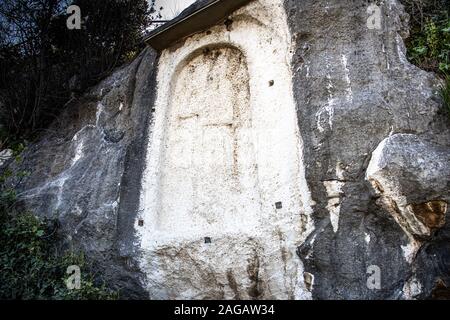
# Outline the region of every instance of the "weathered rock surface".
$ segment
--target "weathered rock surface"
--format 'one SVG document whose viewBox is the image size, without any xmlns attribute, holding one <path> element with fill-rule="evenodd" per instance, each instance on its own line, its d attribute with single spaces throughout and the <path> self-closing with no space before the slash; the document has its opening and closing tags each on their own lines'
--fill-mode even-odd
<svg viewBox="0 0 450 320">
<path fill-rule="evenodd" d="M 129 298 L 243 298 L 392 299 L 441 297 L 447 295 L 450 282 L 450 218 L 450 125 L 441 109 L 437 91 L 439 79 L 410 64 L 406 59 L 403 41 L 408 32 L 408 18 L 398 0 L 382 1 L 380 29 L 368 27 L 367 20 L 371 14 L 366 0 L 294 1 L 277 2 L 261 0 L 239 10 L 231 26 L 219 25 L 204 33 L 196 35 L 162 53 L 159 59 L 153 50 L 147 49 L 131 64 L 122 68 L 74 103 L 40 140 L 26 150 L 21 168 L 32 172 L 19 186 L 21 203 L 39 215 L 58 219 L 63 229 L 64 245 L 81 249 L 97 262 L 108 282 Z M 247 154 L 254 148 L 261 177 L 261 222 L 248 235 L 223 233 L 219 239 L 212 238 L 212 246 L 206 246 L 202 228 L 193 238 L 173 239 L 170 235 L 171 226 L 182 234 L 188 234 L 170 214 L 165 229 L 152 228 L 151 191 L 153 169 L 156 175 L 166 172 L 165 188 L 176 188 L 170 169 L 179 165 L 173 160 L 168 167 L 152 167 L 152 140 L 159 131 L 153 115 L 170 103 L 171 74 L 158 73 L 160 99 L 156 99 L 156 69 L 173 72 L 179 62 L 223 50 L 220 46 L 240 48 L 247 60 L 248 76 L 242 70 L 234 74 L 249 78 L 249 105 L 264 105 L 266 99 L 280 100 L 250 115 L 259 135 L 266 122 L 268 133 L 262 145 L 273 146 L 274 150 L 261 150 L 260 144 L 243 143 Z M 377 266 L 381 273 L 380 289 L 367 286 L 369 266 Z M 292 138 L 289 124 L 284 131 L 269 130 L 290 119 L 299 124 Z M 228 74 L 212 63 L 211 71 L 203 74 L 220 76 Z M 162 245 L 155 245 L 159 239 L 143 230 L 162 230 Z M 251 42 L 244 43 L 245 28 L 252 30 Z M 243 218 L 233 222 L 240 227 L 253 224 Z M 285 151 L 292 141 L 298 141 L 298 150 Z M 212 44 L 214 49 L 204 53 L 195 50 Z M 269 42 L 276 50 L 266 50 L 258 57 L 258 50 L 266 49 Z M 191 95 L 200 101 L 206 101 L 197 90 Z M 293 97 L 283 92 L 290 81 Z M 177 198 L 172 195 L 164 204 L 169 207 Z M 240 131 L 249 127 L 244 114 Z M 221 82 L 212 79 L 207 85 L 220 87 Z M 282 201 L 283 211 L 277 211 L 276 201 Z M 189 101 L 181 90 L 178 100 Z M 288 113 L 292 102 L 297 116 Z M 227 220 L 222 225 L 225 230 L 233 224 Z M 164 117 L 156 117 L 163 129 Z M 283 110 L 277 117 L 275 106 Z M 284 134 L 275 144 L 276 134 Z M 295 180 L 284 179 L 291 173 Z M 266 68 L 257 68 L 265 60 Z M 232 60 L 240 56 L 229 53 Z M 287 167 L 277 166 L 285 160 Z"/>
<path fill-rule="evenodd" d="M 13 151 L 10 149 L 5 149 L 0 152 L 0 166 L 6 165 L 7 162 L 11 159 L 13 155 Z"/>
<path fill-rule="evenodd" d="M 24 205 L 40 216 L 58 219 L 62 228 L 63 246 L 83 251 L 97 263 L 103 277 L 116 289 L 120 289 L 124 297 L 135 298 L 145 298 L 149 295 L 142 290 L 139 280 L 141 274 L 134 264 L 133 229 L 133 216 L 137 209 L 140 173 L 145 150 L 142 146 L 145 140 L 148 124 L 151 117 L 152 103 L 156 86 L 154 78 L 156 53 L 150 49 L 146 49 L 133 63 L 120 69 L 71 105 L 58 122 L 51 126 L 46 134 L 36 143 L 26 149 L 20 170 L 26 170 L 31 174 L 19 184 L 19 198 Z"/>
<path fill-rule="evenodd" d="M 297 50 L 293 60 L 294 80 L 294 91 L 298 106 L 299 127 L 304 141 L 306 176 L 316 205 L 314 209 L 315 229 L 306 242 L 299 247 L 299 255 L 304 262 L 306 271 L 314 275 L 313 299 L 335 298 L 340 299 L 366 298 L 383 299 L 411 298 L 412 293 L 428 296 L 435 280 L 440 277 L 446 277 L 448 287 L 448 248 L 442 245 L 434 245 L 432 253 L 426 243 L 411 239 L 402 228 L 412 229 L 411 222 L 396 223 L 392 213 L 399 206 L 412 206 L 416 208 L 405 207 L 401 216 L 411 209 L 418 217 L 422 212 L 433 228 L 441 225 L 448 214 L 449 179 L 450 175 L 449 156 L 449 128 L 436 97 L 437 78 L 413 66 L 406 60 L 403 39 L 407 35 L 408 18 L 399 1 L 384 1 L 381 5 L 381 29 L 367 28 L 367 21 L 371 12 L 366 1 L 346 1 L 286 1 L 285 5 Z M 367 286 L 367 267 L 377 265 L 381 272 L 381 290 L 370 290 Z M 379 186 L 390 185 L 396 188 L 392 192 L 386 188 L 380 196 L 378 187 L 373 188 L 374 181 L 372 174 L 384 179 Z M 415 283 L 415 291 L 409 288 L 419 262 L 423 271 Z M 370 162 L 373 168 L 379 160 L 380 171 L 365 173 Z M 374 152 L 383 141 L 387 142 L 378 149 L 381 160 Z M 414 258 L 414 251 L 419 249 L 419 260 Z M 436 254 L 436 263 L 428 254 Z M 387 204 L 383 199 L 396 199 Z"/>
<path fill-rule="evenodd" d="M 433 230 L 441 228 L 445 223 L 445 215 L 447 210 L 449 183 L 445 178 L 448 173 L 447 165 L 450 160 L 450 155 L 448 148 L 430 143 L 412 134 L 395 134 L 383 140 L 374 152 L 366 172 L 366 177 L 380 196 L 380 202 L 391 212 L 393 216 L 406 233 L 413 237 L 420 238 L 430 236 Z"/>
</svg>

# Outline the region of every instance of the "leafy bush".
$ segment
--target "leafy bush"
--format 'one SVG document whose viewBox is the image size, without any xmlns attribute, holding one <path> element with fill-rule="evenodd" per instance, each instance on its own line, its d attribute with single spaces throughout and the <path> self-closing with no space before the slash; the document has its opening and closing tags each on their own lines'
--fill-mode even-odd
<svg viewBox="0 0 450 320">
<path fill-rule="evenodd" d="M 41 221 L 29 212 L 17 212 L 14 205 L 16 197 L 14 189 L 6 187 L 3 183 L 6 178 L 11 175 L 11 172 L 4 172 L 0 178 L 0 299 L 117 299 L 118 294 L 109 290 L 103 285 L 97 284 L 91 272 L 92 267 L 86 260 L 82 254 L 68 253 L 60 253 L 56 245 L 58 238 L 58 224 L 53 221 Z M 69 290 L 66 285 L 66 278 L 70 276 L 66 274 L 67 266 L 78 265 L 81 271 L 81 289 Z"/>
<path fill-rule="evenodd" d="M 411 33 L 407 41 L 408 55 L 411 61 L 423 69 L 436 72 L 442 76 L 450 72 L 450 32 L 449 1 L 431 1 L 409 0 L 406 6 L 412 18 Z"/>
<path fill-rule="evenodd" d="M 445 81 L 441 89 L 440 90 L 440 94 L 446 110 L 450 119 L 450 77 L 448 74 L 445 78 Z"/>
<path fill-rule="evenodd" d="M 55 231 L 56 225 L 39 221 L 36 217 L 29 213 L 23 213 L 15 216 L 7 215 L 3 213 L 1 217 L 0 245 L 0 299 L 110 299 L 115 298 L 116 294 L 110 292 L 103 286 L 96 286 L 91 276 L 86 276 L 81 279 L 81 288 L 77 290 L 68 290 L 65 280 L 67 267 L 71 265 L 77 265 L 83 270 L 87 265 L 82 254 L 67 254 L 60 257 L 53 244 Z"/>
<path fill-rule="evenodd" d="M 440 90 L 440 95 L 444 106 L 450 118 L 450 0 L 402 0 L 411 18 L 410 36 L 406 43 L 408 51 L 408 57 L 410 61 L 424 70 L 436 72 L 440 77 L 444 79 L 444 83 Z"/>
</svg>

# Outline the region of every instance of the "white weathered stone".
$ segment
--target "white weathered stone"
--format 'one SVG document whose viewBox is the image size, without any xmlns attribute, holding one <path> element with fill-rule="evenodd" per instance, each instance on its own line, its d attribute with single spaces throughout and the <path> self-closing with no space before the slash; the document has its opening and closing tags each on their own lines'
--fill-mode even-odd
<svg viewBox="0 0 450 320">
<path fill-rule="evenodd" d="M 422 286 L 419 280 L 415 277 L 411 277 L 405 284 L 403 288 L 403 298 L 410 300 L 415 299 L 422 291 Z"/>
<path fill-rule="evenodd" d="M 13 150 L 9 149 L 5 149 L 1 151 L 0 152 L 0 167 L 13 156 Z"/>
<path fill-rule="evenodd" d="M 340 202 L 340 198 L 343 193 L 342 187 L 346 184 L 341 181 L 332 180 L 334 181 L 324 181 L 324 185 L 326 189 L 327 193 L 328 199 L 327 209 L 330 215 L 330 220 L 335 234 L 338 230 L 339 226 Z"/>
<path fill-rule="evenodd" d="M 409 195 L 406 190 L 411 182 L 411 175 L 417 178 L 418 183 L 424 188 L 430 188 L 443 177 L 447 172 L 447 160 L 450 156 L 450 152 L 437 152 L 434 147 L 413 134 L 395 134 L 383 140 L 375 150 L 372 155 L 371 160 L 366 171 L 366 178 L 372 185 L 376 193 L 382 196 L 382 200 L 385 206 L 404 230 L 410 237 L 417 236 L 429 236 L 432 230 L 415 212 L 408 197 Z M 447 204 L 442 201 L 439 205 L 443 207 L 439 209 L 444 215 L 447 209 Z M 433 209 L 430 204 L 424 203 L 424 206 L 428 207 L 431 213 Z"/>
<path fill-rule="evenodd" d="M 156 114 L 152 125 L 141 202 L 141 214 L 135 222 L 143 251 L 141 265 L 147 277 L 147 287 L 152 298 L 190 299 L 195 298 L 309 298 L 311 293 L 305 288 L 301 261 L 295 255 L 296 248 L 311 231 L 311 202 L 302 160 L 302 143 L 298 129 L 296 112 L 292 91 L 290 37 L 281 1 L 254 1 L 231 15 L 233 22 L 231 32 L 221 25 L 211 28 L 211 32 L 191 36 L 180 48 L 163 50 L 159 63 Z M 275 202 L 282 202 L 282 209 L 276 209 Z M 211 244 L 204 243 L 204 237 L 211 237 Z M 143 227 L 138 225 L 139 220 L 145 221 Z"/>
</svg>

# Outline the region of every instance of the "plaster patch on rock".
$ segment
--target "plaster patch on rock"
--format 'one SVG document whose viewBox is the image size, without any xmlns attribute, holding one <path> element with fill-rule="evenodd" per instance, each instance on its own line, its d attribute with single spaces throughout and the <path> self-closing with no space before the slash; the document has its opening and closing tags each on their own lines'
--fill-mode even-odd
<svg viewBox="0 0 450 320">
<path fill-rule="evenodd" d="M 389 138 L 389 137 L 381 141 L 381 142 L 373 152 L 371 158 L 371 160 L 366 170 L 366 179 L 369 180 L 371 176 L 372 176 L 377 172 L 381 170 L 380 166 L 383 158 L 383 154 L 382 153 Z"/>
<path fill-rule="evenodd" d="M 338 230 L 339 225 L 340 205 L 340 198 L 343 192 L 342 189 L 345 183 L 341 181 L 332 180 L 330 181 L 324 181 L 324 185 L 326 189 L 328 200 L 327 209 L 330 215 L 330 220 L 335 234 Z"/>
<path fill-rule="evenodd" d="M 396 40 L 397 52 L 401 63 L 405 65 L 410 65 L 410 64 L 406 57 L 406 48 L 403 41 L 402 37 L 398 34 L 396 36 Z"/>
<path fill-rule="evenodd" d="M 44 193 L 50 190 L 56 189 L 57 190 L 52 192 L 56 194 L 56 199 L 54 207 L 54 211 L 57 212 L 60 208 L 62 204 L 62 197 L 64 189 L 64 186 L 66 182 L 70 177 L 65 170 L 61 174 L 54 179 L 47 182 L 41 186 L 28 190 L 17 195 L 24 199 L 31 198 L 35 197 L 37 193 L 38 194 Z"/>
<path fill-rule="evenodd" d="M 325 128 L 322 125 L 322 118 L 324 113 L 326 112 L 328 119 L 328 125 L 331 131 L 333 125 L 334 109 L 336 100 L 335 99 L 333 93 L 334 86 L 331 77 L 331 66 L 327 57 L 326 60 L 326 65 L 325 67 L 327 71 L 326 77 L 327 83 L 327 88 L 326 86 L 328 96 L 326 105 L 320 109 L 316 114 L 317 122 L 317 127 L 320 132 L 324 132 Z"/>
<path fill-rule="evenodd" d="M 406 261 L 411 264 L 413 262 L 414 258 L 420 247 L 420 245 L 416 240 L 412 239 L 410 239 L 409 243 L 405 245 L 402 245 L 401 248 L 403 252 L 403 256 L 404 256 Z"/>
<path fill-rule="evenodd" d="M 415 277 L 411 277 L 404 285 L 403 290 L 403 298 L 408 300 L 412 300 L 417 298 L 417 296 L 421 294 L 423 289 L 422 290 L 422 285 L 419 280 Z"/>
<path fill-rule="evenodd" d="M 348 67 L 348 63 L 347 56 L 344 54 L 342 54 L 341 57 L 341 61 L 344 69 L 345 79 L 347 87 L 346 90 L 346 94 L 347 102 L 353 102 L 353 94 L 351 84 L 350 75 L 350 71 Z"/>
<path fill-rule="evenodd" d="M 310 273 L 306 272 L 304 272 L 304 281 L 306 285 L 307 290 L 311 292 L 313 291 L 314 283 L 314 275 Z"/>
<path fill-rule="evenodd" d="M 76 144 L 74 158 L 73 156 L 72 162 L 72 166 L 82 157 L 83 153 L 83 149 L 84 145 L 83 141 L 80 141 L 80 142 Z"/>
<path fill-rule="evenodd" d="M 134 222 L 142 250 L 141 266 L 146 275 L 146 285 L 151 297 L 156 299 L 231 298 L 238 296 L 244 298 L 311 299 L 311 294 L 304 283 L 302 262 L 296 256 L 296 249 L 314 228 L 310 216 L 313 204 L 305 176 L 302 140 L 299 132 L 292 86 L 290 36 L 283 7 L 279 1 L 262 0 L 253 2 L 232 14 L 233 30 L 228 32 L 221 24 L 212 28 L 208 32 L 188 37 L 182 47 L 162 51 L 159 62 L 157 98 L 155 106 L 154 121 L 151 126 L 141 197 L 140 214 Z M 282 209 L 275 210 L 274 202 L 282 202 Z M 209 237 L 212 243 L 204 244 L 204 237 Z M 269 80 L 275 80 L 272 87 L 266 86 Z M 138 223 L 139 219 L 145 222 L 141 227 Z"/>
<path fill-rule="evenodd" d="M 364 237 L 366 244 L 369 244 L 371 240 L 371 237 L 369 233 L 365 233 L 365 237 Z"/>
<path fill-rule="evenodd" d="M 77 132 L 76 132 L 72 139 L 72 143 L 74 144 L 74 154 L 71 161 L 71 166 L 74 166 L 83 156 L 84 145 L 85 131 L 92 129 L 95 129 L 95 126 L 91 125 L 87 125 L 83 127 Z"/>
<path fill-rule="evenodd" d="M 336 176 L 338 180 L 343 181 L 344 181 L 345 177 L 344 178 L 345 169 L 342 167 L 344 166 L 341 162 L 337 162 L 335 170 L 336 172 Z"/>
<path fill-rule="evenodd" d="M 13 156 L 13 150 L 9 149 L 5 149 L 0 152 L 0 167 Z"/>
<path fill-rule="evenodd" d="M 99 125 L 100 117 L 103 111 L 104 111 L 104 107 L 102 103 L 100 102 L 97 104 L 96 119 L 95 125 L 97 126 Z"/>
</svg>

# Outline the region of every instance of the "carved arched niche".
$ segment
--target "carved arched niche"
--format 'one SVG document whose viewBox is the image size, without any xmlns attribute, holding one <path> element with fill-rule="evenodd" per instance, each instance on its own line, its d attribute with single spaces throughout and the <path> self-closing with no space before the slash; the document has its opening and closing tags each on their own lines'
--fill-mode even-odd
<svg viewBox="0 0 450 320">
<path fill-rule="evenodd" d="M 250 105 L 249 75 L 246 60 L 242 52 L 235 47 L 205 47 L 195 51 L 175 72 L 169 99 L 169 107 L 166 116 L 166 124 L 161 153 L 162 159 L 160 167 L 158 218 L 157 223 L 159 231 L 177 234 L 181 230 L 190 230 L 190 235 L 207 235 L 209 231 L 217 230 L 234 232 L 255 220 L 260 204 L 257 182 L 257 169 L 252 134 L 252 115 Z"/>
<path fill-rule="evenodd" d="M 313 230 L 311 216 L 313 203 L 306 180 L 302 144 L 292 86 L 290 35 L 282 1 L 261 0 L 251 2 L 231 15 L 232 29 L 220 23 L 205 32 L 200 32 L 161 52 L 158 63 L 157 92 L 149 133 L 138 216 L 135 221 L 136 235 L 140 245 L 140 267 L 145 277 L 145 285 L 152 299 L 196 299 L 269 298 L 273 299 L 306 298 L 311 296 L 305 285 L 301 260 L 295 257 L 297 248 Z"/>
</svg>

